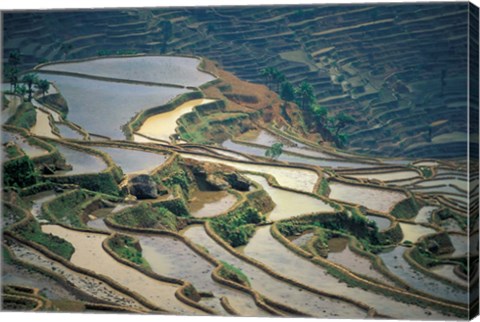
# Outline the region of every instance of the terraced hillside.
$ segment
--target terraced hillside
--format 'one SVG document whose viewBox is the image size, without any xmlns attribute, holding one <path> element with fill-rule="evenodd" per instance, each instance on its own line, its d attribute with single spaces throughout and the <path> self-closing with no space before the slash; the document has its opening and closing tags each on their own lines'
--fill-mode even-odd
<svg viewBox="0 0 480 322">
<path fill-rule="evenodd" d="M 455 60 L 463 55 L 462 39 L 451 35 L 449 55 L 438 48 L 435 60 L 426 59 L 435 44 L 445 42 L 463 9 L 462 5 L 432 5 L 429 13 L 424 6 L 346 6 L 231 8 L 23 13 L 6 15 L 6 78 L 1 87 L 2 155 L 2 309 L 18 311 L 113 312 L 193 315 L 446 320 L 467 319 L 478 312 L 478 197 L 478 157 L 463 152 L 462 76 Z M 472 126 L 469 134 L 478 136 L 478 126 Z M 447 30 L 431 25 L 443 21 Z M 394 44 L 403 43 L 404 55 Z M 317 98 L 306 94 L 313 88 Z M 344 130 L 351 132 L 347 141 Z"/>
<path fill-rule="evenodd" d="M 266 81 L 259 72 L 262 68 L 275 67 L 295 86 L 306 80 L 312 85 L 318 104 L 327 108 L 331 116 L 343 112 L 353 115 L 356 122 L 346 127 L 349 148 L 353 151 L 388 156 L 412 156 L 447 157 L 463 155 L 466 151 L 466 71 L 467 43 L 466 28 L 468 7 L 467 3 L 421 5 L 338 5 L 252 8 L 236 7 L 102 11 L 36 12 L 4 15 L 5 57 L 12 51 L 22 47 L 23 67 L 28 68 L 45 61 L 90 57 L 99 54 L 120 52 L 196 54 L 215 60 L 220 66 L 245 80 L 261 83 Z"/>
</svg>

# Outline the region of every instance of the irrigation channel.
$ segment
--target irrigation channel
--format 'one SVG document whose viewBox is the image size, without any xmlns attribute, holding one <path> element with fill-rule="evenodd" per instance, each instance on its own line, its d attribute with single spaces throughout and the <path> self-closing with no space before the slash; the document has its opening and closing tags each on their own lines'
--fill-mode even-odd
<svg viewBox="0 0 480 322">
<path fill-rule="evenodd" d="M 27 131 L 8 126 L 2 132 L 4 163 L 26 155 L 39 167 L 49 166 L 53 173 L 43 173 L 42 178 L 49 182 L 38 189 L 25 190 L 21 199 L 34 221 L 40 224 L 42 235 L 69 243 L 74 249 L 69 258 L 60 259 L 35 241 L 24 241 L 21 231 L 12 229 L 4 245 L 18 265 L 35 268 L 40 272 L 63 276 L 74 290 L 104 303 L 143 312 L 154 311 L 186 315 L 297 316 L 352 318 L 379 317 L 454 320 L 465 316 L 468 280 L 461 273 L 469 253 L 464 229 L 467 182 L 462 165 L 432 160 L 393 160 L 361 156 L 319 145 L 273 127 L 253 123 L 256 127 L 217 142 L 202 144 L 189 141 L 180 128 L 190 123 L 202 124 L 219 120 L 219 97 L 211 97 L 201 90 L 215 85 L 216 76 L 201 70 L 201 59 L 196 57 L 150 56 L 131 56 L 46 64 L 36 68 L 40 76 L 55 86 L 47 95 L 61 94 L 69 106 L 64 116 L 35 96 L 36 124 Z M 251 207 L 257 207 L 261 221 L 243 223 L 248 235 L 243 245 L 229 244 L 229 234 L 219 227 Z M 48 279 L 33 283 L 34 279 L 6 272 L 3 281 L 18 281 L 53 289 L 46 295 L 65 294 L 73 301 L 79 299 Z M 127 252 L 107 246 L 117 236 L 126 236 L 135 242 Z M 9 104 L 1 114 L 12 118 L 21 102 L 21 98 L 8 94 Z M 425 248 L 441 239 L 447 246 L 429 250 L 437 265 L 423 264 Z M 142 198 L 133 198 L 134 178 L 149 178 L 149 188 L 141 187 Z M 283 143 L 283 153 L 276 159 L 266 158 L 266 150 L 275 143 Z M 138 209 L 154 213 L 158 217 L 140 219 Z M 5 224 L 8 229 L 23 222 L 11 217 Z M 115 193 L 101 180 L 113 181 Z M 50 160 L 57 152 L 61 159 Z"/>
</svg>

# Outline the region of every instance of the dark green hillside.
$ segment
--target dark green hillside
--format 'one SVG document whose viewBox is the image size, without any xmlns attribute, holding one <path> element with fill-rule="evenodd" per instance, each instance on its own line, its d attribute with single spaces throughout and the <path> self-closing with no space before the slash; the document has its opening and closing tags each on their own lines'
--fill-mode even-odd
<svg viewBox="0 0 480 322">
<path fill-rule="evenodd" d="M 272 89 L 281 88 L 263 77 L 260 71 L 268 67 L 275 68 L 285 76 L 285 80 L 297 86 L 304 81 L 312 85 L 317 104 L 327 109 L 329 118 L 342 112 L 352 115 L 356 121 L 344 127 L 342 139 L 351 150 L 387 156 L 438 157 L 460 156 L 466 153 L 466 135 L 461 135 L 466 127 L 466 71 L 467 47 L 466 30 L 468 7 L 466 3 L 364 5 L 321 6 L 229 7 L 173 9 L 5 13 L 4 18 L 4 62 L 12 50 L 21 49 L 23 68 L 32 67 L 40 62 L 88 57 L 99 55 L 140 53 L 195 54 L 215 60 L 225 69 L 245 80 L 269 84 Z M 312 122 L 310 130 L 324 133 Z"/>
</svg>

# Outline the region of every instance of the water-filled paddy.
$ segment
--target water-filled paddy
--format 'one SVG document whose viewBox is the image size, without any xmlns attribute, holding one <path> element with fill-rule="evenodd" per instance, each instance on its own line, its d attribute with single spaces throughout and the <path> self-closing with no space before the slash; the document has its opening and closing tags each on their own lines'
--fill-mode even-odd
<svg viewBox="0 0 480 322">
<path fill-rule="evenodd" d="M 376 166 L 377 165 L 362 163 L 348 162 L 341 160 L 327 160 L 310 158 L 286 153 L 282 153 L 277 160 L 292 163 L 300 163 L 317 166 L 323 167 L 334 168 L 367 168 Z M 262 148 L 234 142 L 230 140 L 227 140 L 221 145 L 225 148 L 242 153 L 256 156 L 265 157 L 266 148 Z M 284 150 L 289 151 L 285 147 Z"/>
<path fill-rule="evenodd" d="M 348 244 L 348 238 L 341 237 L 339 238 L 333 238 L 328 241 L 329 252 L 327 259 L 331 261 L 341 265 L 355 273 L 370 277 L 386 284 L 393 284 L 390 280 L 383 275 L 378 272 L 374 269 L 370 260 L 355 253 L 351 250 Z"/>
<path fill-rule="evenodd" d="M 466 303 L 468 299 L 468 292 L 459 289 L 441 282 L 412 268 L 404 258 L 403 254 L 407 248 L 400 246 L 389 252 L 379 254 L 380 257 L 389 270 L 400 278 L 411 287 L 431 295 L 437 297 L 455 302 Z"/>
<path fill-rule="evenodd" d="M 93 173 L 97 173 L 102 171 L 106 169 L 107 165 L 103 159 L 98 156 L 82 151 L 78 150 L 59 144 L 55 145 L 59 151 L 64 157 L 67 163 L 72 166 L 72 170 L 60 171 L 55 174 L 73 175 L 78 174 Z"/>
<path fill-rule="evenodd" d="M 70 269 L 56 261 L 50 259 L 37 251 L 18 243 L 14 243 L 10 248 L 16 257 L 30 264 L 48 271 L 57 273 L 65 277 L 73 287 L 77 288 L 98 299 L 124 306 L 139 309 L 146 309 L 135 300 L 124 294 L 119 292 L 104 282 L 90 276 L 84 274 L 80 274 Z"/>
<path fill-rule="evenodd" d="M 253 300 L 249 295 L 224 286 L 212 280 L 211 275 L 215 266 L 210 263 L 193 251 L 180 240 L 175 238 L 163 236 L 138 236 L 143 255 L 150 265 L 153 271 L 161 275 L 186 280 L 193 284 L 198 291 L 205 292 L 212 292 L 216 300 L 207 302 L 217 312 L 224 315 L 226 314 L 219 301 L 221 297 L 226 296 L 235 309 L 248 316 L 264 316 L 269 315 L 257 307 Z"/>
<path fill-rule="evenodd" d="M 329 185 L 331 191 L 329 197 L 336 200 L 354 203 L 364 206 L 370 209 L 382 212 L 387 212 L 397 203 L 407 198 L 405 194 L 398 191 L 353 185 L 337 182 L 330 182 Z"/>
<path fill-rule="evenodd" d="M 466 256 L 468 253 L 468 240 L 467 236 L 459 234 L 449 234 L 450 239 L 455 249 L 454 253 L 447 255 L 450 256 L 454 257 L 461 256 Z"/>
<path fill-rule="evenodd" d="M 247 171 L 264 173 L 272 175 L 280 185 L 301 191 L 312 192 L 318 179 L 317 173 L 311 170 L 295 168 L 248 163 L 234 162 L 208 156 L 204 156 L 182 153 L 181 155 L 185 158 L 193 159 L 198 161 L 207 162 L 218 163 L 233 167 L 241 171 Z M 299 178 L 303 178 L 300 181 Z"/>
<path fill-rule="evenodd" d="M 399 224 L 403 233 L 404 237 L 403 236 L 402 242 L 406 241 L 410 241 L 414 243 L 422 236 L 434 233 L 436 232 L 434 229 L 420 225 L 416 224 L 412 224 L 400 222 Z"/>
<path fill-rule="evenodd" d="M 42 230 L 46 233 L 50 233 L 68 241 L 74 246 L 75 250 L 70 261 L 78 266 L 91 270 L 99 274 L 111 277 L 118 283 L 143 296 L 152 303 L 158 306 L 177 313 L 186 314 L 200 314 L 201 312 L 180 302 L 174 295 L 179 285 L 162 282 L 147 276 L 128 266 L 121 264 L 111 257 L 102 247 L 102 243 L 108 236 L 103 234 L 88 233 L 71 230 L 55 225 L 43 225 Z"/>
<path fill-rule="evenodd" d="M 115 139 L 124 139 L 125 135 L 122 131 L 121 127 L 129 122 L 132 117 L 142 110 L 162 105 L 178 95 L 186 92 L 189 90 L 159 86 L 150 86 L 103 81 L 74 77 L 49 74 L 39 74 L 39 77 L 43 78 L 55 83 L 68 103 L 69 110 L 67 118 L 91 133 L 102 135 Z"/>
<path fill-rule="evenodd" d="M 34 134 L 40 136 L 48 137 L 53 138 L 58 138 L 58 134 L 57 136 L 53 131 L 49 118 L 50 114 L 45 112 L 41 109 L 36 109 L 36 121 L 35 125 L 29 130 Z"/>
<path fill-rule="evenodd" d="M 73 129 L 69 126 L 61 123 L 56 123 L 55 125 L 59 131 L 60 135 L 64 138 L 75 139 L 83 139 L 83 134 Z"/>
<path fill-rule="evenodd" d="M 306 195 L 276 188 L 270 185 L 266 179 L 263 176 L 246 174 L 246 177 L 260 184 L 272 199 L 276 205 L 268 216 L 269 220 L 273 221 L 285 219 L 305 214 L 321 212 L 331 212 L 335 210 L 322 200 Z"/>
<path fill-rule="evenodd" d="M 42 219 L 38 218 L 41 216 L 42 212 L 41 208 L 44 203 L 52 200 L 56 197 L 56 193 L 52 191 L 46 191 L 33 195 L 29 196 L 29 197 L 25 199 L 32 202 L 32 206 L 30 210 L 31 214 L 39 221 L 42 222 Z"/>
<path fill-rule="evenodd" d="M 357 178 L 368 179 L 374 179 L 384 181 L 403 180 L 415 178 L 419 178 L 419 174 L 417 172 L 413 171 L 396 171 L 396 172 L 374 173 L 354 174 L 348 173 L 350 174 L 345 174 L 345 176 Z"/>
<path fill-rule="evenodd" d="M 423 207 L 419 210 L 417 215 L 415 218 L 415 222 L 418 223 L 429 223 L 431 218 L 432 213 L 437 209 L 438 209 L 438 207 L 432 206 L 427 206 Z"/>
<path fill-rule="evenodd" d="M 359 288 L 350 287 L 327 273 L 326 269 L 312 263 L 308 260 L 297 255 L 292 252 L 273 238 L 269 231 L 270 227 L 264 226 L 257 229 L 256 233 L 244 249 L 244 253 L 248 256 L 260 261 L 275 271 L 291 278 L 298 280 L 304 284 L 324 290 L 331 293 L 342 295 L 358 300 L 371 306 L 377 309 L 379 313 L 388 315 L 394 317 L 425 319 L 446 318 L 440 313 L 413 305 L 408 305 L 394 300 L 388 297 L 372 293 Z M 432 313 L 430 316 L 427 311 Z"/>
<path fill-rule="evenodd" d="M 390 227 L 392 222 L 391 221 L 390 219 L 384 217 L 372 215 L 367 215 L 367 217 L 368 219 L 373 221 L 376 223 L 379 230 L 380 231 L 384 230 Z"/>
<path fill-rule="evenodd" d="M 191 100 L 184 103 L 172 110 L 167 112 L 157 114 L 146 119 L 140 128 L 137 132 L 146 136 L 156 139 L 161 140 L 170 141 L 170 136 L 175 134 L 175 130 L 177 126 L 177 120 L 183 115 L 191 112 L 195 106 L 196 106 L 212 102 L 215 100 L 209 99 L 194 99 L 196 100 Z"/>
<path fill-rule="evenodd" d="M 163 164 L 167 160 L 168 156 L 163 154 L 141 151 L 142 150 L 126 149 L 109 147 L 101 146 L 94 146 L 93 149 L 99 150 L 108 154 L 113 160 L 117 165 L 121 167 L 124 173 L 144 172 L 148 172 Z"/>
<path fill-rule="evenodd" d="M 199 86 L 202 84 L 215 79 L 212 75 L 202 72 L 197 69 L 200 60 L 196 58 L 168 56 L 141 56 L 137 57 L 103 58 L 81 62 L 67 63 L 61 63 L 44 66 L 40 70 L 62 71 L 86 74 L 96 76 L 148 82 L 175 84 L 187 86 Z"/>
<path fill-rule="evenodd" d="M 197 190 L 192 193 L 188 206 L 192 216 L 198 218 L 204 218 L 213 217 L 224 213 L 232 207 L 236 203 L 237 199 L 234 195 L 231 194 L 226 191 L 203 191 Z"/>
<path fill-rule="evenodd" d="M 31 158 L 43 155 L 48 153 L 48 151 L 35 145 L 30 144 L 24 137 L 18 134 L 10 132 L 2 131 L 2 143 L 4 144 L 8 142 L 13 142 L 21 149 Z"/>
<path fill-rule="evenodd" d="M 437 265 L 431 268 L 430 270 L 434 273 L 438 275 L 449 279 L 461 285 L 466 286 L 468 285 L 468 281 L 461 278 L 456 274 L 454 272 L 454 265 L 446 264 L 442 265 Z"/>
<path fill-rule="evenodd" d="M 341 301 L 335 300 L 320 296 L 274 278 L 258 268 L 241 260 L 227 251 L 219 245 L 207 235 L 203 227 L 199 226 L 193 226 L 188 228 L 184 232 L 184 236 L 190 239 L 194 242 L 208 249 L 209 253 L 216 258 L 233 265 L 240 269 L 249 278 L 252 288 L 271 299 L 291 306 L 301 311 L 316 317 L 361 317 L 366 316 L 366 312 L 353 305 Z"/>
</svg>

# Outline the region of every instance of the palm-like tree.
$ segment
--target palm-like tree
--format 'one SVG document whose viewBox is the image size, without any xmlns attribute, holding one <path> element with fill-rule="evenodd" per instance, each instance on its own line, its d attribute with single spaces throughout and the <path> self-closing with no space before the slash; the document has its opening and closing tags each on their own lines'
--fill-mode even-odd
<svg viewBox="0 0 480 322">
<path fill-rule="evenodd" d="M 297 96 L 300 100 L 300 105 L 303 110 L 306 110 L 315 100 L 315 96 L 313 91 L 313 87 L 308 83 L 304 81 L 298 86 L 295 90 Z"/>
<path fill-rule="evenodd" d="M 12 65 L 7 65 L 5 69 L 4 75 L 5 77 L 9 82 L 12 90 L 15 92 L 17 88 L 18 78 L 18 68 Z"/>
<path fill-rule="evenodd" d="M 45 95 L 48 91 L 50 87 L 50 83 L 46 80 L 39 80 L 36 84 L 38 88 L 41 91 L 43 98 Z"/>
<path fill-rule="evenodd" d="M 23 76 L 21 82 L 27 85 L 28 99 L 29 103 L 31 101 L 33 90 L 33 85 L 37 83 L 38 83 L 38 78 L 37 74 L 31 73 L 30 73 Z"/>
</svg>

